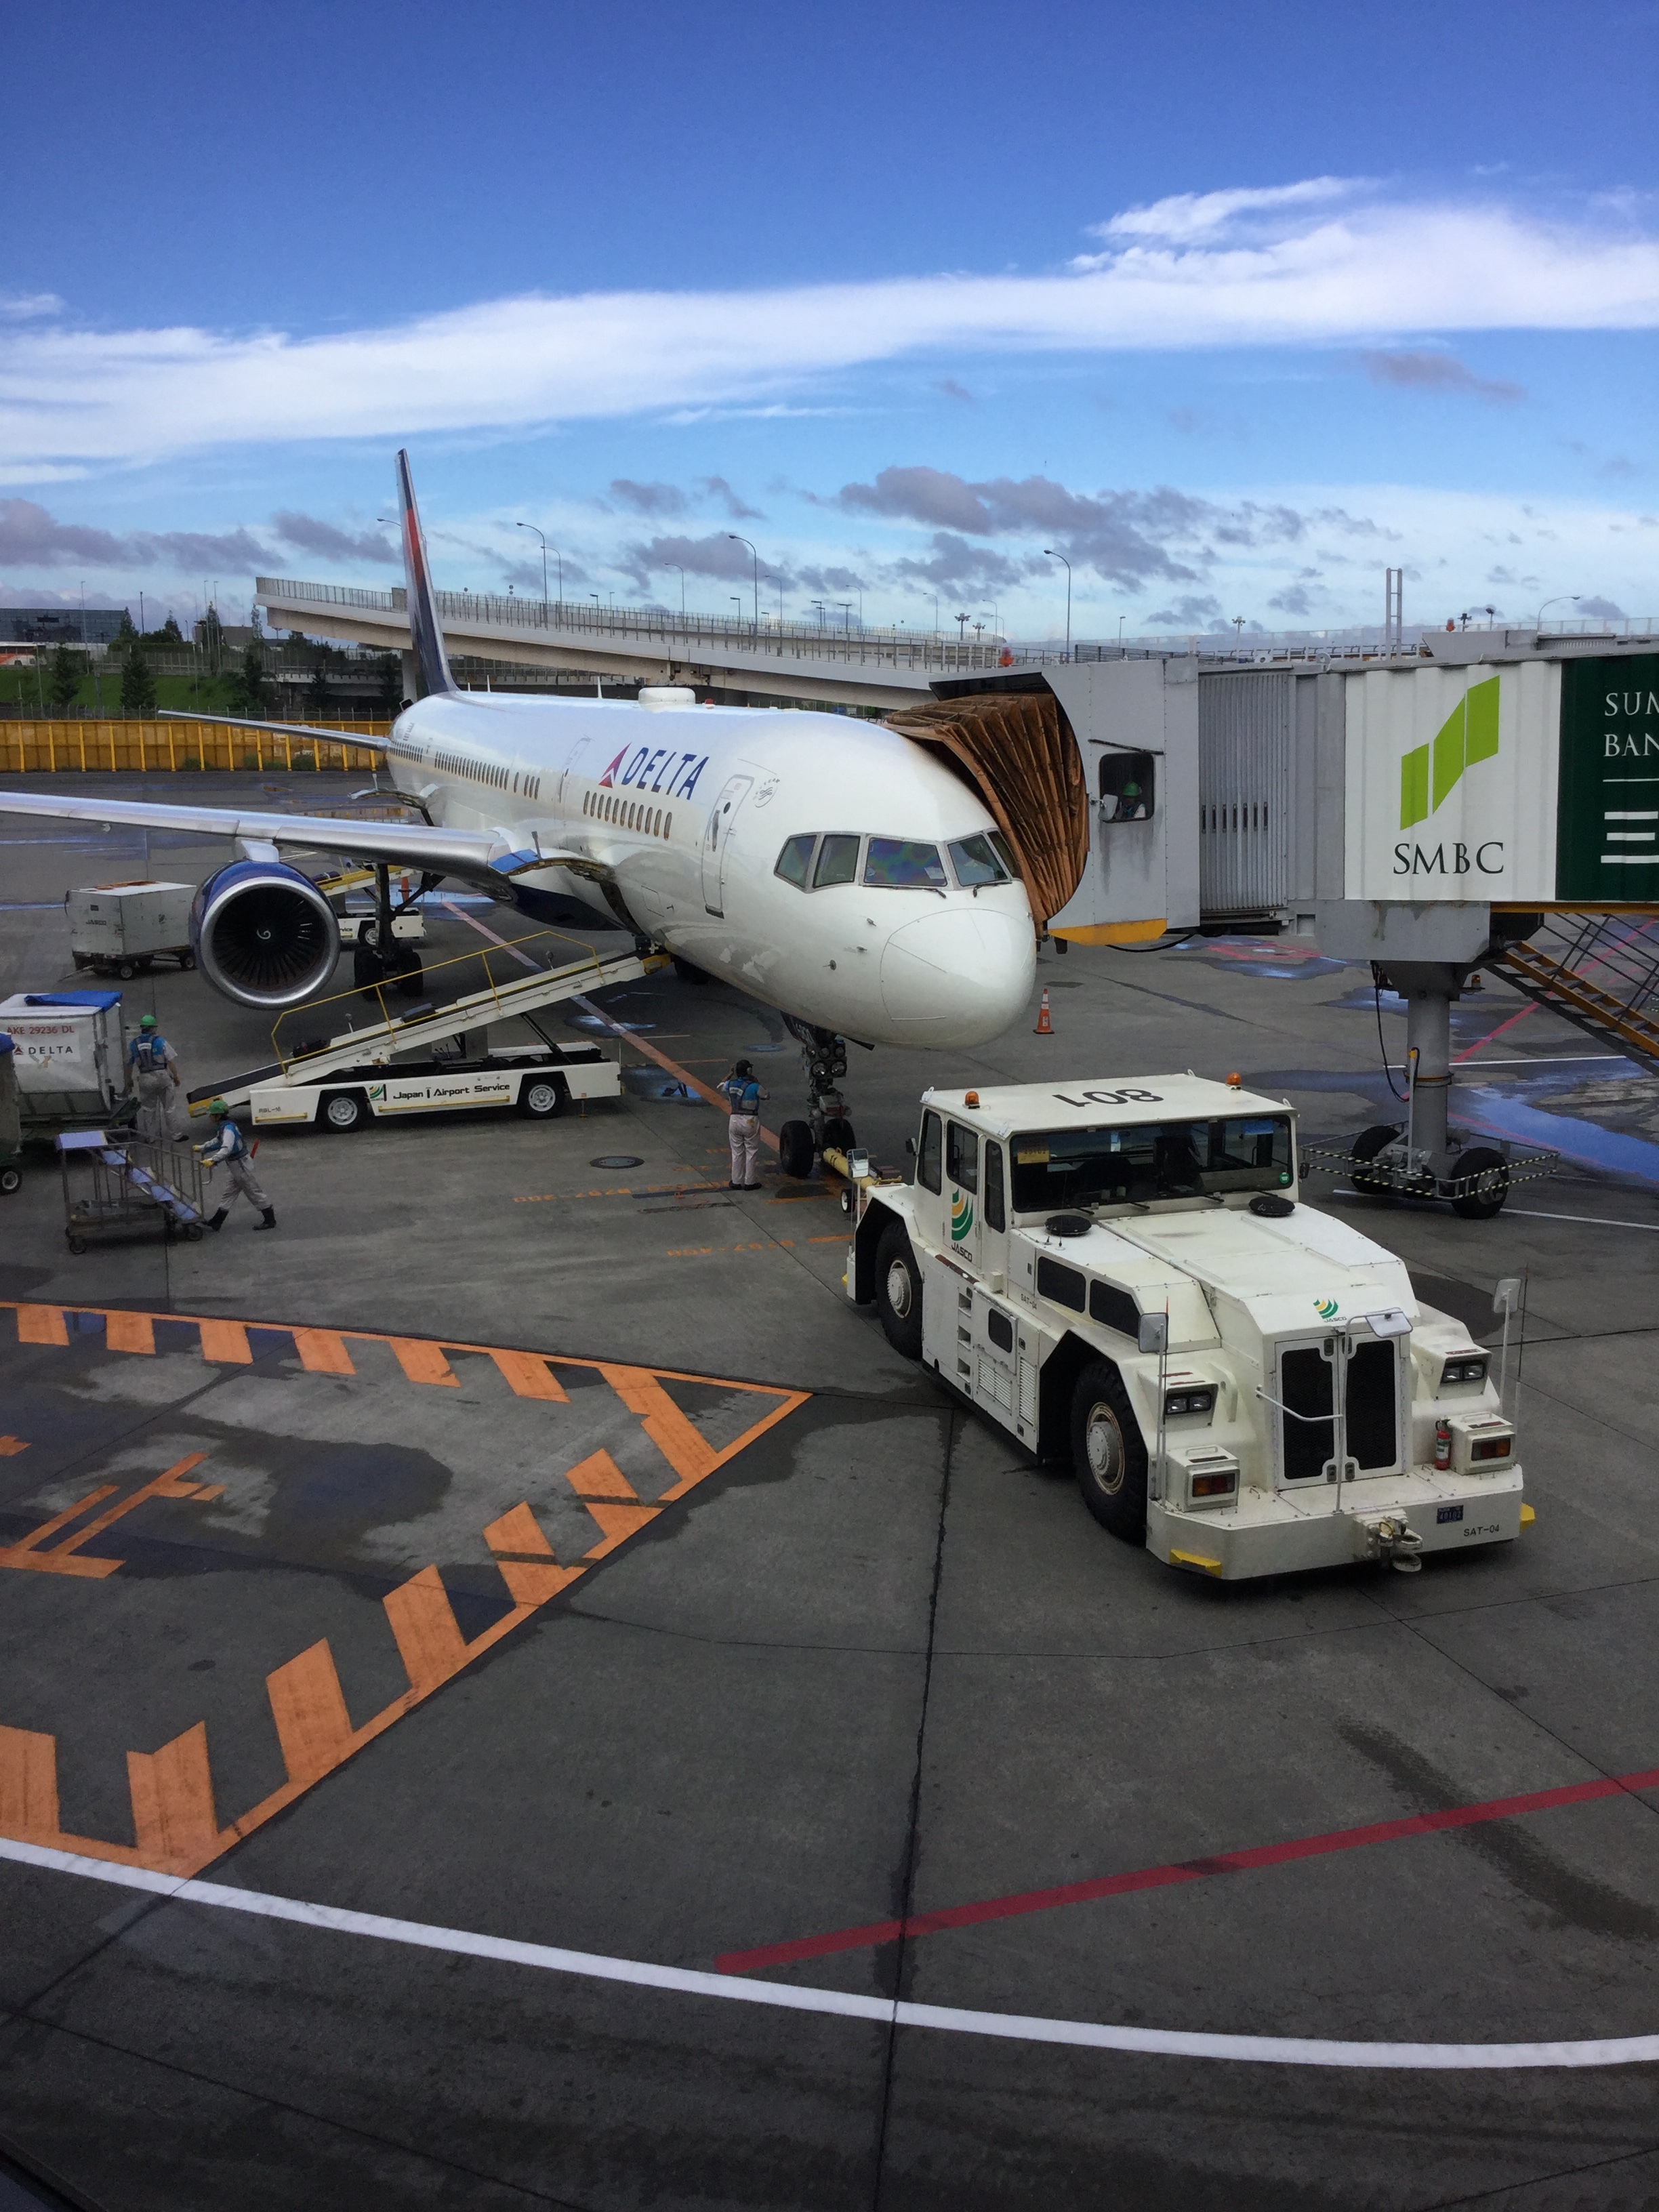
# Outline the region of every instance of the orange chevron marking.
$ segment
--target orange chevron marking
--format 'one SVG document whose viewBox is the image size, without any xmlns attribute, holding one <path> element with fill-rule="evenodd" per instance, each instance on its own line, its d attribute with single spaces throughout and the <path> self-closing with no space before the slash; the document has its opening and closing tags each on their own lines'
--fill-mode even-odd
<svg viewBox="0 0 1659 2212">
<path fill-rule="evenodd" d="M 358 1371 L 351 1347 L 362 1343 L 389 1345 L 404 1376 L 415 1385 L 458 1386 L 447 1354 L 456 1351 L 488 1356 L 515 1395 L 556 1406 L 569 1403 L 559 1369 L 597 1372 L 638 1419 L 677 1480 L 659 1498 L 643 1500 L 607 1450 L 596 1451 L 568 1470 L 567 1480 L 602 1534 L 577 1564 L 562 1565 L 526 1501 L 508 1508 L 482 1531 L 513 1607 L 471 1643 L 464 1637 L 436 1565 L 421 1569 L 381 1601 L 410 1686 L 362 1725 L 354 1727 L 328 1640 L 316 1642 L 267 1676 L 266 1691 L 288 1777 L 278 1789 L 222 1827 L 216 1813 L 205 1723 L 198 1723 L 155 1751 L 127 1753 L 135 1845 L 61 1831 L 54 1735 L 0 1725 L 0 1833 L 98 1859 L 191 1875 L 281 1812 L 655 1519 L 659 1512 L 806 1401 L 805 1391 L 511 1349 L 212 1316 L 143 1315 L 93 1308 L 43 1306 L 0 1300 L 15 1314 L 19 1343 L 67 1347 L 70 1314 L 96 1313 L 103 1319 L 105 1349 L 153 1353 L 157 1320 L 197 1327 L 205 1362 L 249 1364 L 248 1329 L 288 1328 L 305 1371 L 350 1377 Z M 104 1484 L 0 1553 L 0 1563 L 103 1578 L 123 1563 L 80 1557 L 79 1546 L 151 1497 L 216 1498 L 222 1489 L 184 1480 L 203 1455 L 191 1455 L 117 1502 L 54 1546 L 48 1542 L 117 1491 Z M 670 1395 L 668 1383 L 743 1392 L 769 1403 L 732 1443 L 716 1451 Z M 0 1449 L 25 1449 L 23 1440 L 6 1438 Z"/>
</svg>

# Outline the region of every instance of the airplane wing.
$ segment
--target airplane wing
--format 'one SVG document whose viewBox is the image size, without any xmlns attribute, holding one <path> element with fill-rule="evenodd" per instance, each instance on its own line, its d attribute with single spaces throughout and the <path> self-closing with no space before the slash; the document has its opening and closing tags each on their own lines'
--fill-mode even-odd
<svg viewBox="0 0 1659 2212">
<path fill-rule="evenodd" d="M 366 750 L 386 751 L 390 743 L 387 738 L 346 732 L 313 726 L 276 723 L 263 719 L 173 709 L 168 709 L 164 718 L 168 720 L 194 720 L 206 725 L 252 729 L 265 733 L 300 737 L 335 744 L 347 744 Z"/>
<path fill-rule="evenodd" d="M 585 874 L 604 873 L 586 856 L 544 843 L 514 851 L 506 836 L 410 823 L 364 821 L 258 811 L 116 799 L 89 799 L 46 793 L 0 792 L 0 812 L 198 833 L 238 841 L 251 858 L 273 857 L 279 848 L 307 849 L 454 876 L 471 882 L 503 900 L 512 899 L 512 878 L 550 866 L 574 866 Z"/>
</svg>

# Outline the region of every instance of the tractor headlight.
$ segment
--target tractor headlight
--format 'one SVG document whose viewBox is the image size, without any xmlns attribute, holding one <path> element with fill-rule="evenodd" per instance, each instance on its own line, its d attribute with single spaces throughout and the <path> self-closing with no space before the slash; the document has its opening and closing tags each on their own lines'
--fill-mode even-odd
<svg viewBox="0 0 1659 2212">
<path fill-rule="evenodd" d="M 1207 1417 L 1212 1413 L 1216 1399 L 1215 1385 L 1182 1388 L 1166 1391 L 1164 1401 L 1164 1415 L 1166 1419 L 1183 1416 L 1199 1415 Z"/>
<path fill-rule="evenodd" d="M 1442 1389 L 1485 1383 L 1487 1373 L 1488 1361 L 1486 1354 L 1467 1355 L 1459 1354 L 1447 1360 L 1443 1365 L 1441 1381 Z"/>
</svg>

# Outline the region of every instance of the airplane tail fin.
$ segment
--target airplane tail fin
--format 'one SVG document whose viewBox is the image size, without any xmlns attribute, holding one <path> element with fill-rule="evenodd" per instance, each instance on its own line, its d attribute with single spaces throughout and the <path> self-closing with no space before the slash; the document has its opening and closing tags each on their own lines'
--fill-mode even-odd
<svg viewBox="0 0 1659 2212">
<path fill-rule="evenodd" d="M 425 542 L 414 493 L 407 450 L 398 450 L 397 463 L 408 610 L 421 696 L 456 690 L 447 663 L 442 634 L 438 618 Z"/>
</svg>

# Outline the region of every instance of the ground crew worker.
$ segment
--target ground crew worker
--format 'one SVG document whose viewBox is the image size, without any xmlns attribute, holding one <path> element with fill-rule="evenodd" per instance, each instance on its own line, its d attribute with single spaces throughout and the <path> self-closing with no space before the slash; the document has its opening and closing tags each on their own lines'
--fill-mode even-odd
<svg viewBox="0 0 1659 2212">
<path fill-rule="evenodd" d="M 128 1042 L 127 1086 L 137 1097 L 137 1133 L 141 1140 L 159 1145 L 180 1137 L 181 1082 L 176 1051 L 160 1033 L 155 1015 L 148 1012 L 140 1018 L 139 1034 Z"/>
<path fill-rule="evenodd" d="M 222 1228 L 238 1194 L 246 1196 L 264 1218 L 255 1224 L 256 1230 L 273 1229 L 276 1224 L 275 1212 L 269 1198 L 253 1174 L 246 1137 L 233 1118 L 225 1099 L 215 1097 L 209 1109 L 216 1130 L 214 1147 L 203 1150 L 203 1159 L 210 1170 L 223 1164 L 231 1187 L 229 1197 L 208 1220 L 207 1226 L 216 1231 Z"/>
<path fill-rule="evenodd" d="M 757 1109 L 761 1100 L 768 1096 L 755 1081 L 750 1062 L 745 1059 L 737 1060 L 730 1076 L 718 1087 L 729 1102 L 730 1117 L 728 1131 L 732 1168 L 729 1188 L 756 1191 L 763 1187 L 757 1177 L 760 1128 Z"/>
</svg>

